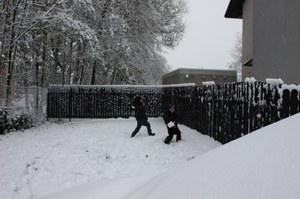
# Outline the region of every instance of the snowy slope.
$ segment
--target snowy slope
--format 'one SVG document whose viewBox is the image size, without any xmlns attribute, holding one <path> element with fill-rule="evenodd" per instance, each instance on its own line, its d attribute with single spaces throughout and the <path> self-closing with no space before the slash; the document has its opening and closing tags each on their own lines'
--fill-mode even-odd
<svg viewBox="0 0 300 199">
<path fill-rule="evenodd" d="M 287 199 L 298 199 L 300 195 L 300 146 L 299 142 L 300 138 L 299 128 L 300 120 L 300 113 L 294 116 L 256 131 L 244 137 L 210 151 L 174 168 L 169 171 L 156 176 L 146 176 L 116 179 L 103 182 L 98 182 L 77 187 L 48 196 L 42 199 L 94 199 L 98 198 L 113 199 L 179 199 Z"/>
</svg>

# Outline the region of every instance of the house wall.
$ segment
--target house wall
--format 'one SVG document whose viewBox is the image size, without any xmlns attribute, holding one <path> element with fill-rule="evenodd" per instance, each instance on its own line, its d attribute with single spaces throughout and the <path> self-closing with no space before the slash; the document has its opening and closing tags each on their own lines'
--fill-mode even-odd
<svg viewBox="0 0 300 199">
<path fill-rule="evenodd" d="M 253 59 L 253 0 L 246 0 L 244 4 L 243 5 L 243 43 L 242 58 L 242 62 L 243 64 L 247 62 L 252 59 Z M 243 80 L 247 77 L 252 77 L 252 75 L 251 71 L 252 67 L 250 66 L 243 66 L 242 69 L 242 80 Z"/>
<path fill-rule="evenodd" d="M 300 0 L 263 0 L 265 1 L 257 0 L 247 0 L 244 2 L 253 1 L 253 21 L 253 36 L 254 42 L 253 51 L 254 55 L 252 73 L 253 77 L 260 81 L 264 81 L 267 78 L 281 78 L 286 83 L 291 84 L 300 84 L 300 16 Z"/>
</svg>

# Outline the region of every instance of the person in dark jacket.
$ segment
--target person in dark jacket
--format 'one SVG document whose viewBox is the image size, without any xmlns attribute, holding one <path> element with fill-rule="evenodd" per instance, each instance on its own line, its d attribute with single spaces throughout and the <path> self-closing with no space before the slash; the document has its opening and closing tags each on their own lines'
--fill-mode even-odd
<svg viewBox="0 0 300 199">
<path fill-rule="evenodd" d="M 154 136 L 155 134 L 156 133 L 152 133 L 151 126 L 149 122 L 148 121 L 148 117 L 146 116 L 146 112 L 144 104 L 144 98 L 139 96 L 135 98 L 133 105 L 133 107 L 135 111 L 135 117 L 137 121 L 137 126 L 133 132 L 132 131 L 131 137 L 134 137 L 139 131 L 142 126 L 146 126 L 147 127 L 148 135 L 150 136 Z"/>
<path fill-rule="evenodd" d="M 174 135 L 176 135 L 176 139 L 177 143 L 180 139 L 181 141 L 181 132 L 178 127 L 178 116 L 176 112 L 175 106 L 172 104 L 170 105 L 169 105 L 167 110 L 164 114 L 164 121 L 167 127 L 168 133 L 168 135 L 165 140 L 164 143 L 169 144 L 172 140 Z"/>
</svg>

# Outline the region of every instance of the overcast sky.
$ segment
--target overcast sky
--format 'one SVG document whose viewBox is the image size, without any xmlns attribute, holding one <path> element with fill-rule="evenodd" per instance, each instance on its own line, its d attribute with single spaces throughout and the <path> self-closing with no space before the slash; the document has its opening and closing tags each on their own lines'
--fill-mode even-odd
<svg viewBox="0 0 300 199">
<path fill-rule="evenodd" d="M 236 34 L 242 32 L 242 19 L 228 19 L 224 17 L 228 5 L 230 0 L 186 0 L 188 8 L 188 13 L 185 17 L 186 25 L 187 25 L 185 35 L 180 44 L 173 50 L 168 51 L 166 55 L 168 62 L 172 69 L 183 68 L 221 69 L 227 69 L 226 66 L 228 62 L 232 61 L 231 52 L 235 47 Z"/>
</svg>

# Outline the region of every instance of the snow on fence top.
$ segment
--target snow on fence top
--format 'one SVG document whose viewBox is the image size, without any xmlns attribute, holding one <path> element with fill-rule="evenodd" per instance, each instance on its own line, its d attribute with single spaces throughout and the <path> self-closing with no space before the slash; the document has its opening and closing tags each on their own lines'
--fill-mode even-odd
<svg viewBox="0 0 300 199">
<path fill-rule="evenodd" d="M 285 83 L 281 80 L 283 79 L 278 78 L 280 79 L 268 78 L 266 79 L 266 83 L 267 83 L 271 85 L 274 85 L 275 86 L 284 84 Z"/>
<path fill-rule="evenodd" d="M 173 87 L 187 87 L 194 86 L 197 84 L 193 83 L 185 83 L 181 84 L 177 84 L 159 85 L 61 85 L 53 84 L 49 85 L 49 88 L 57 87 L 62 88 L 75 88 L 79 87 L 86 88 L 156 88 Z"/>
<path fill-rule="evenodd" d="M 142 91 L 142 90 L 146 90 L 149 92 L 161 92 L 160 90 L 163 88 L 179 88 L 192 87 L 197 86 L 193 83 L 187 83 L 185 84 L 180 84 L 160 85 L 63 85 L 65 86 L 59 85 L 54 85 L 54 84 L 49 86 L 49 92 L 51 92 L 56 91 L 54 92 L 68 93 L 69 91 L 82 92 L 87 92 L 91 93 L 101 91 L 99 90 L 106 91 L 120 91 L 124 92 L 124 91 L 132 93 L 138 93 Z"/>
<path fill-rule="evenodd" d="M 244 82 L 249 83 L 254 83 L 258 81 L 253 77 L 249 78 L 248 76 L 247 78 L 245 78 Z"/>
<path fill-rule="evenodd" d="M 293 84 L 289 85 L 285 84 L 283 84 L 281 89 L 284 90 L 286 89 L 290 91 L 294 90 L 298 90 L 296 91 L 300 92 L 300 85 L 297 86 Z"/>
<path fill-rule="evenodd" d="M 213 81 L 206 81 L 202 82 L 202 85 L 206 86 L 210 86 L 215 85 L 215 82 Z"/>
</svg>

